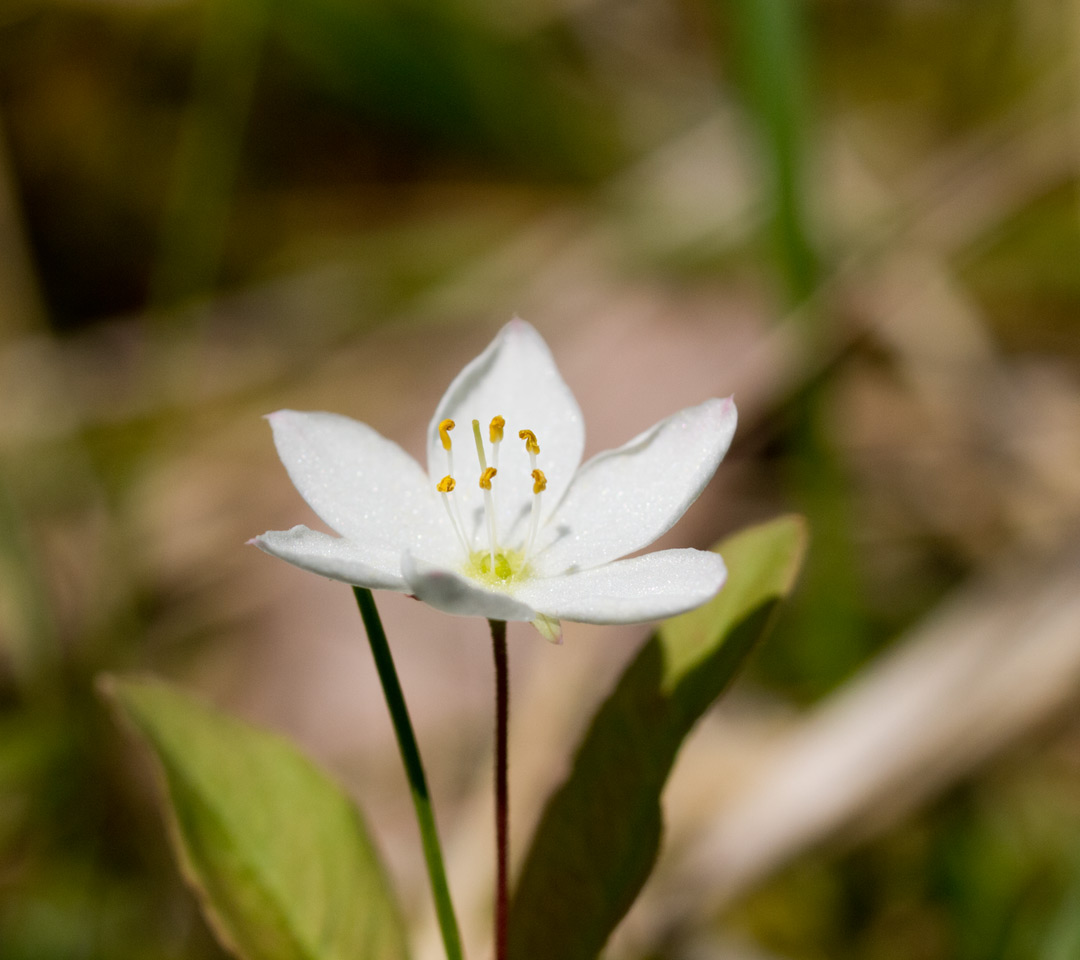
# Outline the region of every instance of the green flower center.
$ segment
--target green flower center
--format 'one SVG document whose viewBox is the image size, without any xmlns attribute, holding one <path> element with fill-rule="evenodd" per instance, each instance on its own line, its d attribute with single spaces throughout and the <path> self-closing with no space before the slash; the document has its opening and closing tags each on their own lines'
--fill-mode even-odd
<svg viewBox="0 0 1080 960">
<path fill-rule="evenodd" d="M 492 556 L 489 550 L 471 552 L 464 572 L 470 577 L 491 586 L 503 586 L 514 580 L 526 579 L 531 573 L 523 550 L 503 550 L 495 553 L 494 569 L 492 569 Z"/>
</svg>

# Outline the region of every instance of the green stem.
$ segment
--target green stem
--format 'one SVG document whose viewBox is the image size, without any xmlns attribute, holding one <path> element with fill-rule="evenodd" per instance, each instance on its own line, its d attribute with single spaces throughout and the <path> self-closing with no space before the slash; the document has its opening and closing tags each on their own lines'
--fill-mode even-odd
<svg viewBox="0 0 1080 960">
<path fill-rule="evenodd" d="M 383 626 L 370 589 L 353 587 L 356 596 L 395 731 L 415 808 L 439 924 L 448 960 L 463 960 L 461 940 L 452 904 L 429 793 L 418 747 Z"/>
</svg>

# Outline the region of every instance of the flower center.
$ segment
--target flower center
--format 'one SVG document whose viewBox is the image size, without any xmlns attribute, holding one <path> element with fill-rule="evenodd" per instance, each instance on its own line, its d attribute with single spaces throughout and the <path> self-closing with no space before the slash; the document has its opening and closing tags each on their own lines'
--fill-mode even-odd
<svg viewBox="0 0 1080 960">
<path fill-rule="evenodd" d="M 490 551 L 486 549 L 481 551 L 475 551 L 470 555 L 464 571 L 474 579 L 480 580 L 494 586 L 499 586 L 528 572 L 524 552 L 519 550 L 509 550 L 497 552 L 494 558 L 494 569 Z"/>
<path fill-rule="evenodd" d="M 494 478 L 498 475 L 499 450 L 503 439 L 506 421 L 501 415 L 491 419 L 488 431 L 491 453 L 489 462 L 478 420 L 472 420 L 472 429 L 480 472 L 478 484 L 483 494 L 486 535 L 480 544 L 473 544 L 465 526 L 458 501 L 454 494 L 457 484 L 454 474 L 453 447 L 449 432 L 455 428 L 454 420 L 446 419 L 440 422 L 438 429 L 441 444 L 446 452 L 448 472 L 436 485 L 448 517 L 465 555 L 463 570 L 468 576 L 492 586 L 504 586 L 513 580 L 527 577 L 529 573 L 528 561 L 538 530 L 541 496 L 547 485 L 546 475 L 536 466 L 540 448 L 535 434 L 529 429 L 520 429 L 518 437 L 524 441 L 530 461 L 533 494 L 528 533 L 520 550 L 500 547 L 496 522 Z"/>
</svg>

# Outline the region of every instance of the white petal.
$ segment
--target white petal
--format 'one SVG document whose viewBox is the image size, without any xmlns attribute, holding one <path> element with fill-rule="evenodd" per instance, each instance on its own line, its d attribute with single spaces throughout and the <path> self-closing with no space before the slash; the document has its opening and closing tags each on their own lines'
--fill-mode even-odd
<svg viewBox="0 0 1080 960">
<path fill-rule="evenodd" d="M 416 461 L 396 445 L 365 424 L 337 414 L 282 410 L 268 416 L 278 453 L 298 491 L 324 522 L 337 532 L 374 552 L 385 551 L 397 558 L 407 548 L 422 550 L 424 555 L 439 559 L 460 554 L 452 527 L 427 476 Z"/>
<path fill-rule="evenodd" d="M 630 623 L 667 618 L 697 607 L 714 596 L 726 580 L 726 569 L 720 556 L 714 553 L 690 549 L 672 549 L 619 561 L 581 572 L 526 582 L 516 592 L 517 598 L 548 617 L 581 622 L 604 624 Z"/>
<path fill-rule="evenodd" d="M 518 546 L 525 538 L 532 498 L 531 464 L 518 430 L 533 430 L 541 447 L 537 466 L 544 471 L 548 484 L 543 500 L 547 515 L 562 496 L 581 460 L 584 443 L 584 424 L 579 406 L 561 376 L 545 342 L 531 325 L 517 318 L 504 327 L 489 346 L 456 377 L 438 405 L 428 433 L 428 462 L 430 478 L 436 481 L 447 473 L 447 459 L 438 435 L 438 424 L 447 417 L 457 423 L 452 438 L 457 490 L 470 533 L 481 539 L 483 498 L 478 483 L 480 471 L 470 422 L 478 419 L 487 454 L 490 459 L 489 423 L 496 415 L 506 418 L 505 437 L 501 445 L 497 477 L 492 482 L 499 536 L 504 546 Z"/>
<path fill-rule="evenodd" d="M 583 466 L 538 539 L 532 565 L 543 576 L 591 568 L 645 547 L 669 529 L 698 497 L 728 450 L 738 417 L 732 399 L 713 399 L 674 414 L 618 449 L 599 454 Z"/>
<path fill-rule="evenodd" d="M 400 572 L 400 554 L 376 550 L 344 538 L 338 538 L 298 525 L 287 531 L 271 531 L 254 538 L 251 542 L 265 552 L 311 572 L 333 579 L 373 589 L 388 589 L 408 593 L 408 588 Z"/>
<path fill-rule="evenodd" d="M 410 553 L 406 553 L 401 560 L 402 571 L 411 592 L 420 600 L 447 613 L 464 616 L 478 616 L 496 620 L 519 621 L 530 621 L 536 618 L 536 612 L 507 593 L 486 588 L 454 571 L 430 564 Z"/>
</svg>

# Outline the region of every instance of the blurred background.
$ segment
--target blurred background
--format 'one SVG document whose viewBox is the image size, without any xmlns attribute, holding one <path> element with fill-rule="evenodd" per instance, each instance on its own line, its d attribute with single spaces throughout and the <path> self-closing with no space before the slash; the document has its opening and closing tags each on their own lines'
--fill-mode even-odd
<svg viewBox="0 0 1080 960">
<path fill-rule="evenodd" d="M 261 555 L 246 539 L 314 519 L 279 467 L 262 415 L 280 407 L 335 410 L 366 421 L 419 455 L 430 412 L 450 379 L 516 311 L 546 336 L 586 415 L 588 454 L 619 444 L 678 407 L 734 393 L 741 414 L 735 445 L 713 484 L 664 544 L 706 546 L 737 527 L 793 509 L 811 517 L 813 546 L 798 596 L 733 693 L 704 721 L 683 753 L 666 796 L 667 846 L 657 873 L 609 947 L 611 960 L 1080 958 L 1080 171 L 1080 2 L 1065 0 L 6 0 L 0 6 L 0 955 L 6 960 L 222 958 L 172 862 L 146 756 L 116 726 L 93 687 L 101 672 L 152 671 L 296 740 L 349 787 L 370 818 L 413 927 L 416 957 L 440 956 L 415 829 L 384 707 L 350 591 Z M 382 595 L 381 606 L 424 750 L 470 956 L 486 956 L 491 872 L 489 641 L 483 623 L 440 616 L 402 597 Z M 512 790 L 516 860 L 590 713 L 648 629 L 568 626 L 562 648 L 513 626 Z"/>
</svg>

